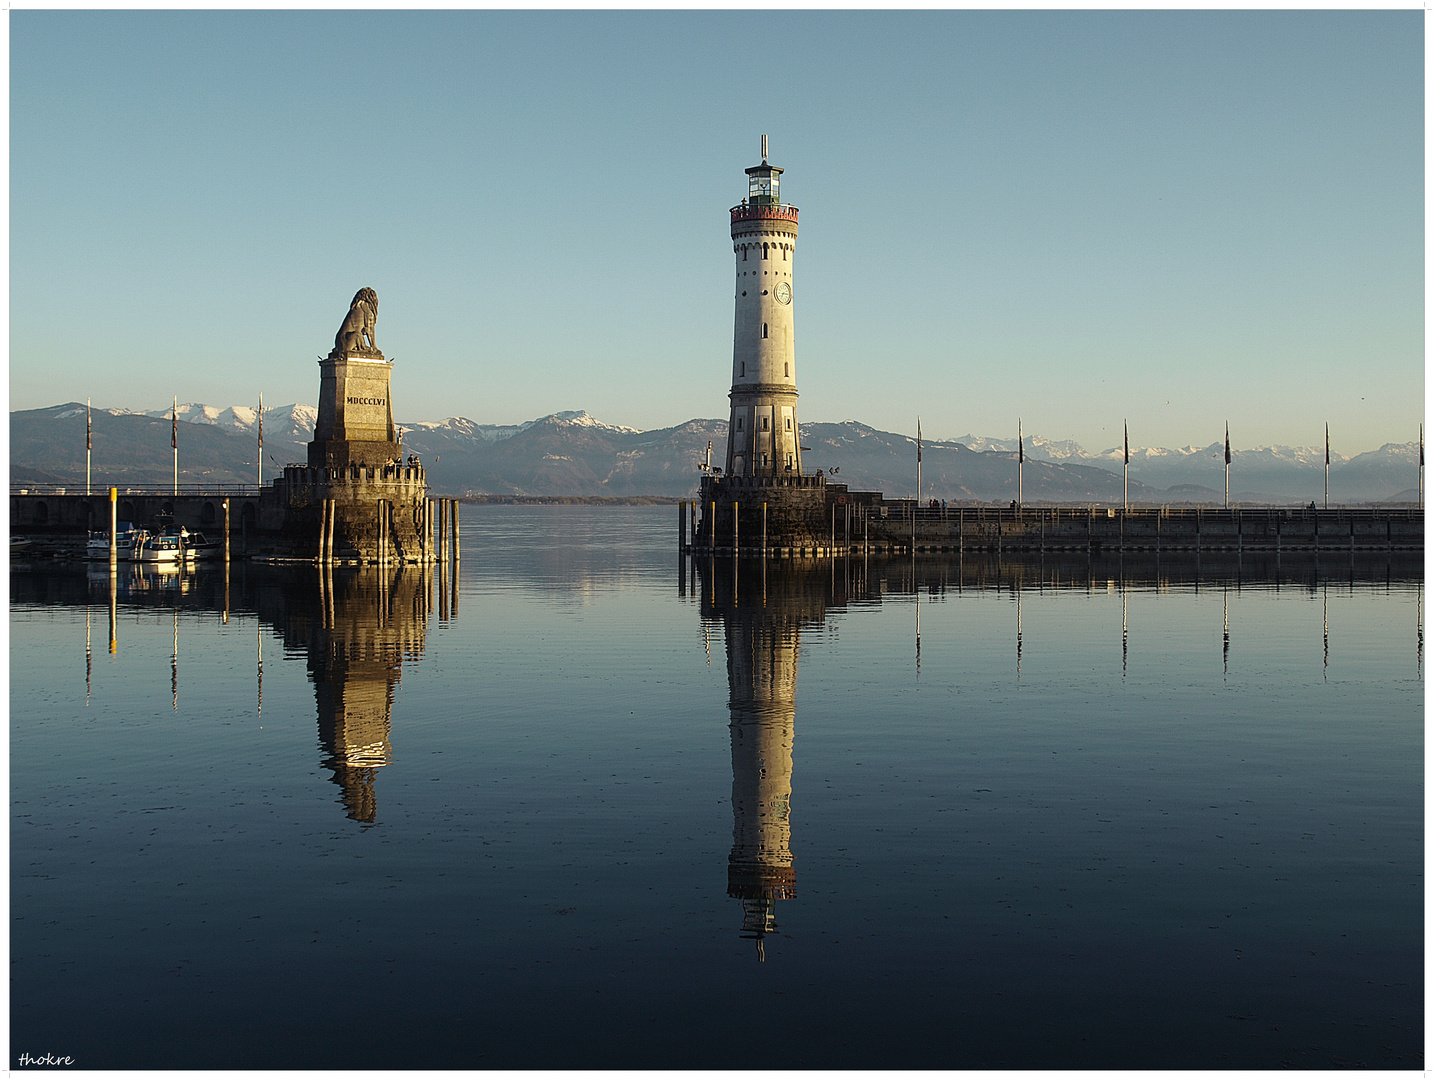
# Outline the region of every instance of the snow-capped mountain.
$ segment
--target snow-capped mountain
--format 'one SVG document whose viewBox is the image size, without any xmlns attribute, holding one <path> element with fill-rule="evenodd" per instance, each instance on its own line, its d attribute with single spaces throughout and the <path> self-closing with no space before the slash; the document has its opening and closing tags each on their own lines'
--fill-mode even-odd
<svg viewBox="0 0 1434 1080">
<path fill-rule="evenodd" d="M 725 453 L 726 422 L 713 419 L 648 431 L 603 422 L 582 410 L 561 412 L 516 424 L 480 424 L 463 417 L 398 424 L 406 450 L 420 456 L 439 492 L 550 495 L 691 495 L 709 440 L 717 462 Z M 903 495 L 914 480 L 915 438 L 848 421 L 842 424 L 805 423 L 806 464 L 856 488 Z M 254 407 L 179 405 L 181 474 L 197 482 L 246 482 L 257 473 Z M 1017 440 L 967 436 L 956 439 L 925 439 L 924 497 L 1009 501 L 1014 493 Z M 1026 498 L 1045 501 L 1108 501 L 1122 490 L 1123 448 L 1090 453 L 1072 440 L 1048 440 L 1034 433 L 1024 439 Z M 16 481 L 63 483 L 85 475 L 85 406 L 69 404 L 11 413 L 11 476 Z M 137 482 L 161 482 L 172 469 L 168 407 L 150 410 L 93 409 L 96 474 Z M 1140 502 L 1221 502 L 1225 476 L 1223 441 L 1200 447 L 1131 447 L 1131 499 Z M 1307 502 L 1324 498 L 1324 449 L 1272 445 L 1232 451 L 1230 498 L 1247 502 Z M 1348 502 L 1406 498 L 1418 485 L 1418 443 L 1391 443 L 1353 458 L 1331 454 L 1330 498 Z M 315 406 L 296 403 L 265 408 L 265 478 L 287 463 L 305 461 L 317 414 Z"/>
<path fill-rule="evenodd" d="M 1024 453 L 1029 459 L 1058 462 L 1079 462 L 1090 457 L 1074 440 L 1050 440 L 1035 434 L 1024 437 Z M 991 451 L 1016 453 L 1020 439 L 1001 439 L 967 435 L 944 441 L 960 444 L 975 452 Z"/>
<path fill-rule="evenodd" d="M 610 425 L 597 420 L 584 410 L 557 412 L 544 417 L 514 425 L 479 424 L 463 417 L 450 417 L 441 421 L 423 421 L 398 425 L 407 433 L 417 432 L 431 434 L 443 433 L 451 437 L 469 439 L 478 443 L 494 443 L 503 441 L 541 422 L 552 421 L 579 427 L 585 427 L 628 434 L 639 433 L 640 429 L 619 425 Z"/>
<path fill-rule="evenodd" d="M 1323 447 L 1270 445 L 1232 450 L 1230 474 L 1232 497 L 1252 501 L 1319 501 L 1323 499 L 1325 455 Z M 1350 457 L 1330 449 L 1330 497 L 1336 500 L 1385 499 L 1417 485 L 1418 443 L 1387 443 L 1378 450 Z M 1205 489 L 1222 493 L 1224 482 L 1224 442 L 1218 440 L 1206 446 L 1163 447 L 1131 446 L 1129 466 L 1130 477 L 1151 488 Z M 1091 465 L 1118 473 L 1124 469 L 1124 448 L 1118 446 L 1091 453 L 1072 440 L 1048 440 L 1035 434 L 1025 437 L 1024 448 L 1027 460 Z M 965 436 L 950 440 L 976 451 L 1016 453 L 1019 440 Z"/>
<path fill-rule="evenodd" d="M 238 406 L 220 407 L 196 403 L 181 403 L 176 411 L 180 422 L 225 428 L 241 431 L 248 431 L 257 429 L 257 406 Z M 308 404 L 292 403 L 286 405 L 266 406 L 264 410 L 265 436 L 290 437 L 312 439 L 317 416 L 317 407 Z M 170 419 L 173 406 L 153 410 L 132 411 L 126 410 L 104 410 L 111 415 L 138 415 L 162 419 Z"/>
</svg>

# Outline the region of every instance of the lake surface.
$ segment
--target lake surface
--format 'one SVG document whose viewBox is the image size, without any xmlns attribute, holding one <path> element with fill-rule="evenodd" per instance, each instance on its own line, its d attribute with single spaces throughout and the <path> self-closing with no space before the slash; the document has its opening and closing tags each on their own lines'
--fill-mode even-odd
<svg viewBox="0 0 1434 1080">
<path fill-rule="evenodd" d="M 11 1055 L 69 1055 L 80 1068 L 1124 1068 L 1423 1067 L 1423 614 L 1421 560 L 906 559 L 679 564 L 674 508 L 465 507 L 459 574 L 389 573 L 208 565 L 182 577 L 70 564 L 11 569 Z"/>
</svg>

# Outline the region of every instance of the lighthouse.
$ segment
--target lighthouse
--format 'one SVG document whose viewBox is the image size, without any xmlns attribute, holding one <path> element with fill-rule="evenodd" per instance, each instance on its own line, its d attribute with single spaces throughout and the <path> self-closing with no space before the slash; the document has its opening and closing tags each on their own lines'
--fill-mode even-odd
<svg viewBox="0 0 1434 1080">
<path fill-rule="evenodd" d="M 729 211 L 735 270 L 733 351 L 727 448 L 723 466 L 704 464 L 698 491 L 703 520 L 694 532 L 694 549 L 749 554 L 796 554 L 825 552 L 833 542 L 835 523 L 825 475 L 804 473 L 798 416 L 794 337 L 794 262 L 798 223 L 798 208 L 781 201 L 782 168 L 769 163 L 764 134 L 761 164 L 747 168 L 747 196 Z"/>
<path fill-rule="evenodd" d="M 735 260 L 734 335 L 730 423 L 725 469 L 728 477 L 794 477 L 802 475 L 800 440 L 798 434 L 794 344 L 794 257 L 798 226 L 798 208 L 780 201 L 781 168 L 768 163 L 767 136 L 762 136 L 762 164 L 746 169 L 748 196 L 730 210 L 732 239 Z"/>
</svg>

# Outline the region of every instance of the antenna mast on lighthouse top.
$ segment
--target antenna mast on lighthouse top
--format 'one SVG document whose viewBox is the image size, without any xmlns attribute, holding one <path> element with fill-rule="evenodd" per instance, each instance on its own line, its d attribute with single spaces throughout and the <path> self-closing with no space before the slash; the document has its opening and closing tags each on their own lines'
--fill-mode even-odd
<svg viewBox="0 0 1434 1080">
<path fill-rule="evenodd" d="M 768 156 L 768 136 L 764 133 L 761 137 L 761 156 L 763 165 L 767 164 Z"/>
</svg>

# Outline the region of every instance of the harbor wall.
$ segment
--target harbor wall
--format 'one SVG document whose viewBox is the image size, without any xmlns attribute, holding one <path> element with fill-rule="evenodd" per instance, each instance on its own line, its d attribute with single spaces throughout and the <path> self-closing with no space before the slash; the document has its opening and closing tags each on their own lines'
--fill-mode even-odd
<svg viewBox="0 0 1434 1080">
<path fill-rule="evenodd" d="M 435 561 L 445 536 L 452 536 L 452 508 L 440 526 L 434 500 L 428 499 L 425 471 L 421 465 L 351 465 L 346 468 L 318 468 L 293 465 L 263 490 L 251 486 L 238 495 L 215 490 L 197 493 L 121 490 L 116 498 L 116 518 L 152 530 L 162 521 L 218 538 L 223 536 L 225 499 L 228 503 L 232 557 L 287 561 L 315 561 L 325 554 L 337 564 L 414 563 Z M 88 495 L 50 490 L 11 492 L 11 537 L 28 541 L 26 552 L 32 556 L 82 556 L 89 533 L 108 533 L 110 518 L 108 489 Z"/>
<path fill-rule="evenodd" d="M 768 554 L 807 556 L 846 552 L 1081 551 L 1153 552 L 1168 551 L 1423 551 L 1422 507 L 1303 507 L 1237 506 L 1228 508 L 1063 506 L 1024 507 L 918 506 L 914 500 L 888 500 L 873 492 L 850 491 L 841 485 L 826 484 L 819 507 L 809 500 L 792 513 L 789 495 L 768 501 L 765 549 Z M 763 549 L 761 493 L 739 508 L 735 545 L 733 538 L 731 498 L 718 500 L 714 516 L 712 492 L 728 489 L 704 483 L 704 498 L 697 510 L 683 509 L 683 547 L 700 552 L 759 554 Z"/>
<path fill-rule="evenodd" d="M 94 488 L 91 494 L 48 491 L 10 493 L 10 535 L 27 539 L 33 554 L 83 554 L 88 532 L 108 532 L 110 521 L 109 489 Z M 260 496 L 253 486 L 244 494 L 228 494 L 218 491 L 179 494 L 119 489 L 116 501 L 116 518 L 145 528 L 162 519 L 172 519 L 176 525 L 217 538 L 223 535 L 225 498 L 230 502 L 230 537 L 236 555 L 242 555 L 246 539 L 254 538 L 258 528 Z"/>
</svg>

